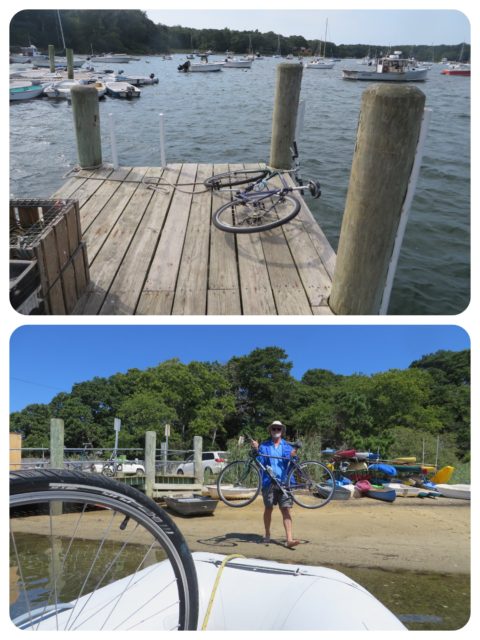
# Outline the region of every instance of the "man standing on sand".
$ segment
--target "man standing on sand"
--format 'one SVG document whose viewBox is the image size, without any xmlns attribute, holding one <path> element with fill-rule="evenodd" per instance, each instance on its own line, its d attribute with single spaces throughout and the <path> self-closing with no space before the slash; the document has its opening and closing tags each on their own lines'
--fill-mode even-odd
<svg viewBox="0 0 480 640">
<path fill-rule="evenodd" d="M 292 456 L 296 455 L 296 450 L 287 442 L 283 438 L 286 428 L 280 421 L 276 420 L 268 426 L 270 438 L 259 445 L 258 441 L 252 439 L 252 447 L 258 450 L 262 464 L 271 468 L 273 475 L 282 482 L 286 481 L 289 459 Z M 262 471 L 262 494 L 265 508 L 263 517 L 265 529 L 265 535 L 264 542 L 270 542 L 270 531 L 273 507 L 278 504 L 282 515 L 286 536 L 286 547 L 293 548 L 301 542 L 293 538 L 292 529 L 292 520 L 290 511 L 293 506 L 293 500 L 283 494 L 281 490 L 273 483 L 269 474 Z"/>
</svg>

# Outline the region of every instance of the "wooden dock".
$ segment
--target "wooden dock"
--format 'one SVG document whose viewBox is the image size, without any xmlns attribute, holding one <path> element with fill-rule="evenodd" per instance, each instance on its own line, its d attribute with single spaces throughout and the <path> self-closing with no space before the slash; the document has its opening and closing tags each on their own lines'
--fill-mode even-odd
<svg viewBox="0 0 480 640">
<path fill-rule="evenodd" d="M 259 165 L 189 164 L 170 164 L 166 169 L 155 167 L 137 167 L 103 168 L 95 171 L 79 170 L 52 197 L 78 199 L 80 207 L 82 234 L 87 247 L 91 281 L 90 288 L 77 304 L 74 314 L 141 315 L 294 315 L 331 314 L 328 304 L 335 261 L 335 253 L 303 200 L 300 213 L 292 222 L 270 231 L 251 234 L 233 234 L 220 231 L 211 224 L 211 215 L 229 196 L 205 190 L 202 182 L 211 175 L 242 166 L 252 168 Z"/>
</svg>

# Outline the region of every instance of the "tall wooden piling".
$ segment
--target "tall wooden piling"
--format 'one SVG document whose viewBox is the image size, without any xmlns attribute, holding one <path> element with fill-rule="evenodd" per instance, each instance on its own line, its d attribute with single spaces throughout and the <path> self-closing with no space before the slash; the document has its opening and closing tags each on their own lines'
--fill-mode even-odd
<svg viewBox="0 0 480 640">
<path fill-rule="evenodd" d="M 68 79 L 74 79 L 74 73 L 73 58 L 74 58 L 72 49 L 66 49 L 67 69 L 67 73 Z"/>
<path fill-rule="evenodd" d="M 48 45 L 48 53 L 50 69 L 50 72 L 53 73 L 55 72 L 55 49 L 54 45 Z"/>
<path fill-rule="evenodd" d="M 332 311 L 337 314 L 379 314 L 390 261 L 415 156 L 425 104 L 425 95 L 417 87 L 409 85 L 376 84 L 369 87 L 363 94 L 355 148 L 344 214 L 342 224 L 329 304 Z"/>
<path fill-rule="evenodd" d="M 145 465 L 145 492 L 148 497 L 153 498 L 153 488 L 155 481 L 156 448 L 156 432 L 152 431 L 147 431 L 145 435 L 145 453 L 144 457 Z"/>
<path fill-rule="evenodd" d="M 88 86 L 79 85 L 72 87 L 71 92 L 72 107 L 77 144 L 77 149 L 79 165 L 83 169 L 93 169 L 102 166 L 102 156 L 100 130 L 100 120 L 97 88 Z"/>
<path fill-rule="evenodd" d="M 203 438 L 200 436 L 194 436 L 193 440 L 194 456 L 194 472 L 196 483 L 203 484 L 203 471 L 202 458 Z"/>
<path fill-rule="evenodd" d="M 276 85 L 272 126 L 272 134 L 270 154 L 270 166 L 280 169 L 290 169 L 292 164 L 292 154 L 291 149 L 294 140 L 298 107 L 300 94 L 303 66 L 298 64 L 281 63 L 277 66 L 276 79 Z"/>
<path fill-rule="evenodd" d="M 51 468 L 58 469 L 64 468 L 64 421 L 61 419 L 52 418 L 50 422 L 50 464 Z"/>
</svg>

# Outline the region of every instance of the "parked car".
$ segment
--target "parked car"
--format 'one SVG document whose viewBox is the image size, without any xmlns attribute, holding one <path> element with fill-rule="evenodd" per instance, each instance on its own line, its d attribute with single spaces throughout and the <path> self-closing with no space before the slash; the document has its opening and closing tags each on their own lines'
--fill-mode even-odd
<svg viewBox="0 0 480 640">
<path fill-rule="evenodd" d="M 130 461 L 126 460 L 121 462 L 117 465 L 117 471 L 126 474 L 135 474 L 139 475 L 141 474 L 145 474 L 145 468 L 144 464 L 138 461 Z"/>
<path fill-rule="evenodd" d="M 202 452 L 202 462 L 204 478 L 206 480 L 219 473 L 227 465 L 226 452 L 220 451 L 215 451 L 213 452 Z M 188 456 L 188 458 L 177 467 L 176 473 L 179 475 L 194 475 L 194 454 Z"/>
</svg>

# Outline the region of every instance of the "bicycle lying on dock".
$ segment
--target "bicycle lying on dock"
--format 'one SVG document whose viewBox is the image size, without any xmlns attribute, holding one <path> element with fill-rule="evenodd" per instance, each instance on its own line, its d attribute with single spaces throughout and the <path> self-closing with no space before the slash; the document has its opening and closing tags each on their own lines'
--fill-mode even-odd
<svg viewBox="0 0 480 640">
<path fill-rule="evenodd" d="M 318 181 L 310 180 L 304 185 L 298 174 L 298 168 L 288 171 L 279 171 L 268 167 L 263 169 L 239 169 L 215 175 L 204 181 L 205 186 L 214 191 L 229 191 L 233 193 L 233 199 L 219 208 L 213 214 L 213 224 L 221 230 L 234 233 L 251 233 L 269 230 L 284 224 L 294 218 L 301 209 L 301 202 L 292 194 L 298 192 L 303 193 L 307 189 L 313 198 L 318 198 L 321 194 L 321 187 Z M 292 175 L 299 186 L 291 186 L 287 181 L 284 175 Z M 242 185 L 247 185 L 242 189 L 237 188 Z"/>
<path fill-rule="evenodd" d="M 227 465 L 220 474 L 217 481 L 217 489 L 220 499 L 227 505 L 233 507 L 243 507 L 252 503 L 260 493 L 262 472 L 269 474 L 272 481 L 286 497 L 291 497 L 296 504 L 304 508 L 315 509 L 326 505 L 333 497 L 335 489 L 334 477 L 330 469 L 320 462 L 315 460 L 303 461 L 296 455 L 288 458 L 287 479 L 284 483 L 277 479 L 268 465 L 262 462 L 262 458 L 270 458 L 287 459 L 281 456 L 267 456 L 260 454 L 257 449 L 252 448 L 246 460 L 240 460 L 234 461 Z M 290 443 L 293 448 L 297 450 L 301 448 L 301 443 Z"/>
</svg>

